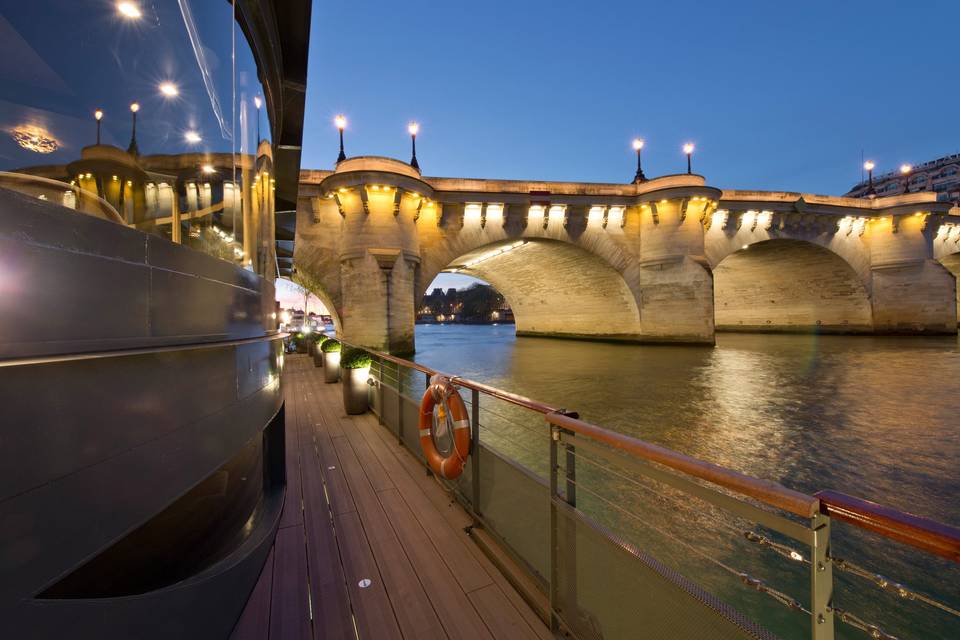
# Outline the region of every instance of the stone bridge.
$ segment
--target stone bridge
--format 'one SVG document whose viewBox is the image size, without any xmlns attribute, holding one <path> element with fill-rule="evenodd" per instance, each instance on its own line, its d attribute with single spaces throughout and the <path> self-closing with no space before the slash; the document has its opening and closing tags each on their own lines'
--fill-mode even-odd
<svg viewBox="0 0 960 640">
<path fill-rule="evenodd" d="M 960 272 L 960 216 L 931 192 L 867 200 L 796 193 L 724 190 L 708 186 L 701 175 L 670 175 L 639 183 L 617 184 L 428 178 L 404 162 L 382 157 L 357 157 L 340 162 L 334 171 L 302 171 L 293 257 L 295 271 L 330 309 L 339 335 L 355 343 L 396 352 L 413 352 L 415 311 L 432 280 L 442 271 L 471 274 L 496 286 L 514 310 L 517 334 L 649 342 L 713 343 L 717 330 L 897 334 L 956 334 L 958 307 L 956 274 Z"/>
</svg>

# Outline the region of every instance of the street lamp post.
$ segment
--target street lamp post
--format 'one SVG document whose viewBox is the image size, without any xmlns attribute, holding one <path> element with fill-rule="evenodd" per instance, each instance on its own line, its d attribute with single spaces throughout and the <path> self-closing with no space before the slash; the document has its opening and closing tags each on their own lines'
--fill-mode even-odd
<svg viewBox="0 0 960 640">
<path fill-rule="evenodd" d="M 646 180 L 646 178 L 642 170 L 641 161 L 641 153 L 645 141 L 639 138 L 635 138 L 632 143 L 633 148 L 636 152 L 637 164 L 637 169 L 634 178 L 634 183 L 640 183 Z"/>
<path fill-rule="evenodd" d="M 139 155 L 138 145 L 136 139 L 136 134 L 137 114 L 140 108 L 140 106 L 136 101 L 130 105 L 130 110 L 132 114 L 132 134 L 130 143 L 127 151 L 133 155 Z"/>
<path fill-rule="evenodd" d="M 412 145 L 412 158 L 410 162 L 411 166 L 419 171 L 420 168 L 416 156 L 416 138 L 419 130 L 419 126 L 417 122 L 413 121 L 408 124 L 408 131 L 411 137 Z"/>
<path fill-rule="evenodd" d="M 869 160 L 864 163 L 864 169 L 866 169 L 868 173 L 868 188 L 866 192 L 866 197 L 872 198 L 876 197 L 876 192 L 874 188 L 873 179 L 873 170 L 876 164 L 872 161 Z"/>
<path fill-rule="evenodd" d="M 262 104 L 262 99 L 258 96 L 254 96 L 254 102 L 256 110 L 256 116 L 257 120 L 256 129 L 257 134 L 256 145 L 258 148 L 261 140 L 260 135 L 260 111 Z"/>
<path fill-rule="evenodd" d="M 692 174 L 692 162 L 691 158 L 694 150 L 694 143 L 687 143 L 683 145 L 683 150 L 686 155 L 687 159 L 687 174 Z"/>
<path fill-rule="evenodd" d="M 103 115 L 103 110 L 98 109 L 94 112 L 96 123 L 96 144 L 99 145 L 101 144 L 101 122 Z"/>
<path fill-rule="evenodd" d="M 900 172 L 903 177 L 904 193 L 905 194 L 909 193 L 909 178 L 912 171 L 912 165 L 905 163 L 900 166 Z"/>
<path fill-rule="evenodd" d="M 337 159 L 337 163 L 347 160 L 344 150 L 344 130 L 347 124 L 347 121 L 344 115 L 338 114 L 335 118 L 335 125 L 339 131 L 339 154 Z"/>
</svg>

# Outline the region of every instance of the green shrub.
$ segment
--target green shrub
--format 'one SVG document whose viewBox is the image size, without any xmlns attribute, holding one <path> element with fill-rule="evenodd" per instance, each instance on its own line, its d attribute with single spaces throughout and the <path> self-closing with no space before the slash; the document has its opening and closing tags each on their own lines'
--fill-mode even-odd
<svg viewBox="0 0 960 640">
<path fill-rule="evenodd" d="M 346 350 L 341 358 L 340 367 L 346 369 L 356 369 L 367 368 L 371 366 L 372 360 L 370 353 L 363 349 L 353 347 Z"/>
<path fill-rule="evenodd" d="M 331 339 L 330 337 L 323 334 L 317 334 L 314 339 L 315 344 L 320 348 L 324 342 Z"/>
<path fill-rule="evenodd" d="M 340 352 L 342 348 L 340 341 L 331 338 L 324 341 L 321 346 L 321 351 L 325 353 L 329 353 Z"/>
</svg>

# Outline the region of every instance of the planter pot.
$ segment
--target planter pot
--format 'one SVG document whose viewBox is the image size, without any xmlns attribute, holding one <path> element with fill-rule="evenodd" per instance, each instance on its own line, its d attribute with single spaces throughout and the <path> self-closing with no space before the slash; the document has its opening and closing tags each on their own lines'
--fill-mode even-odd
<svg viewBox="0 0 960 640">
<path fill-rule="evenodd" d="M 341 369 L 344 411 L 349 415 L 363 414 L 369 409 L 368 396 L 368 390 L 369 366 L 364 368 L 346 369 Z"/>
<path fill-rule="evenodd" d="M 323 359 L 323 355 L 322 351 L 320 351 L 318 343 L 314 343 L 311 347 L 311 351 L 313 360 L 315 367 L 322 367 Z"/>
<path fill-rule="evenodd" d="M 297 344 L 296 351 L 299 354 L 304 354 L 308 353 L 308 348 L 306 340 L 298 340 L 296 344 Z"/>
<path fill-rule="evenodd" d="M 341 352 L 325 352 L 323 355 L 324 378 L 326 383 L 336 383 L 339 379 L 340 373 L 340 369 L 339 365 L 341 356 Z"/>
</svg>

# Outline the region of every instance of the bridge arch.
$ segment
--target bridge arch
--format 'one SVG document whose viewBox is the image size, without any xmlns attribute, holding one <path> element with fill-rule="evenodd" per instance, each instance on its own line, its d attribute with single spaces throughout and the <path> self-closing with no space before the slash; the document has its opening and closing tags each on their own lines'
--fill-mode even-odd
<svg viewBox="0 0 960 640">
<path fill-rule="evenodd" d="M 713 270 L 715 320 L 717 331 L 821 332 L 826 333 L 870 333 L 874 328 L 871 293 L 857 270 L 839 254 L 817 243 L 806 240 L 773 238 L 752 243 L 723 257 Z"/>
<path fill-rule="evenodd" d="M 572 243 L 540 237 L 504 239 L 480 246 L 452 259 L 439 270 L 422 274 L 422 280 L 428 283 L 441 271 L 454 272 L 476 277 L 489 283 L 502 294 L 513 311 L 518 335 L 535 335 L 632 340 L 640 337 L 640 310 L 635 296 L 623 275 L 608 262 L 594 253 Z"/>
</svg>

